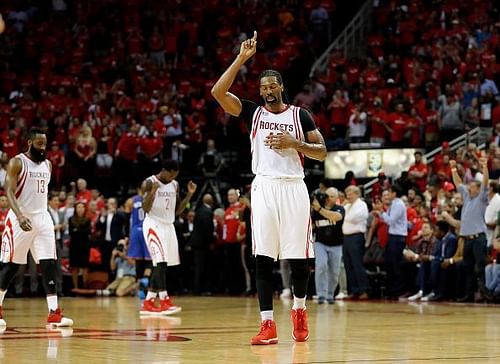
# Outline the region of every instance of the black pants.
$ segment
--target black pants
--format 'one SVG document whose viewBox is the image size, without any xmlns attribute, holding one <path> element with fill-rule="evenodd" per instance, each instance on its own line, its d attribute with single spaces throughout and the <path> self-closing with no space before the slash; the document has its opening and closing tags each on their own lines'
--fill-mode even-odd
<svg viewBox="0 0 500 364">
<path fill-rule="evenodd" d="M 194 275 L 193 290 L 195 294 L 199 294 L 210 291 L 209 282 L 210 275 L 209 266 L 209 262 L 210 252 L 208 248 L 197 248 L 193 247 L 193 255 Z"/>
<path fill-rule="evenodd" d="M 223 245 L 224 263 L 223 275 L 222 279 L 223 283 L 223 287 L 225 292 L 233 295 L 237 294 L 241 294 L 244 290 L 244 274 L 241 261 L 241 243 L 228 243 Z"/>
<path fill-rule="evenodd" d="M 487 251 L 486 234 L 482 233 L 475 239 L 465 239 L 464 245 L 463 258 L 466 274 L 466 296 L 473 297 L 476 288 L 484 288 L 485 282 L 485 271 Z"/>
<path fill-rule="evenodd" d="M 100 245 L 101 257 L 101 263 L 100 270 L 104 271 L 105 272 L 111 272 L 110 261 L 113 249 L 116 247 L 116 244 L 111 241 L 109 241 L 103 240 Z"/>
<path fill-rule="evenodd" d="M 344 237 L 343 252 L 343 256 L 347 279 L 351 294 L 360 295 L 367 292 L 369 287 L 369 284 L 365 268 L 363 264 L 364 248 L 365 239 L 364 238 L 364 234 L 358 233 L 359 234 L 345 235 Z"/>
<path fill-rule="evenodd" d="M 387 293 L 389 296 L 396 297 L 403 293 L 402 269 L 403 257 L 403 249 L 404 251 L 406 237 L 404 236 L 390 234 L 385 251 L 385 258 L 384 256 L 387 276 Z"/>
</svg>

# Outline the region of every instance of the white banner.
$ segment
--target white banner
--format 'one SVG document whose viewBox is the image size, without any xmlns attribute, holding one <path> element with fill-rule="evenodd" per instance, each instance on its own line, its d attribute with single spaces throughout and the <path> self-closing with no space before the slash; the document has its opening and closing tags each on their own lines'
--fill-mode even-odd
<svg viewBox="0 0 500 364">
<path fill-rule="evenodd" d="M 405 148 L 403 149 L 374 149 L 358 150 L 336 151 L 329 152 L 325 162 L 325 177 L 331 179 L 343 179 L 347 171 L 353 171 L 355 176 L 359 178 L 372 177 L 377 177 L 379 172 L 383 172 L 389 177 L 398 177 L 414 163 L 414 154 L 417 150 L 425 154 L 425 150 L 412 148 Z"/>
</svg>

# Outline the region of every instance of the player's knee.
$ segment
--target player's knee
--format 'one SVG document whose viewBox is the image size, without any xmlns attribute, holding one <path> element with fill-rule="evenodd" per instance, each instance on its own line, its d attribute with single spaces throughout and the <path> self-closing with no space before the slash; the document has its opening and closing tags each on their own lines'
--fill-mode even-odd
<svg viewBox="0 0 500 364">
<path fill-rule="evenodd" d="M 56 261 L 53 259 L 46 259 L 44 260 L 40 260 L 40 264 L 42 275 L 42 282 L 45 290 L 47 294 L 56 294 Z"/>
<path fill-rule="evenodd" d="M 272 277 L 272 271 L 274 263 L 274 259 L 266 256 L 263 256 L 257 255 L 256 260 L 256 279 L 271 279 Z"/>
<path fill-rule="evenodd" d="M 307 279 L 309 276 L 310 272 L 310 268 L 306 259 L 291 259 L 290 261 L 289 259 L 290 265 L 292 278 L 295 279 Z"/>
<path fill-rule="evenodd" d="M 13 263 L 4 263 L 1 268 L 0 271 L 0 289 L 4 290 L 8 290 L 7 289 L 10 283 L 16 274 L 19 268 L 19 264 Z"/>
</svg>

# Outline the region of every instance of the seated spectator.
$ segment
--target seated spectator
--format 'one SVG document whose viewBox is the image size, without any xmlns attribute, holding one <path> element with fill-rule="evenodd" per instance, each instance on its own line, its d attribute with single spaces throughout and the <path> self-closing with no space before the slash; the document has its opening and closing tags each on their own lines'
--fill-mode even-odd
<svg viewBox="0 0 500 364">
<path fill-rule="evenodd" d="M 128 238 L 125 238 L 118 241 L 116 248 L 113 249 L 110 264 L 111 271 L 116 272 L 115 280 L 108 285 L 103 291 L 97 291 L 97 295 L 105 295 L 103 296 L 115 295 L 119 297 L 134 294 L 137 286 L 136 281 L 136 272 L 133 258 L 127 257 L 128 245 Z"/>
<path fill-rule="evenodd" d="M 432 225 L 428 222 L 423 224 L 421 238 L 417 241 L 413 250 L 406 248 L 403 253 L 406 261 L 415 264 L 418 268 L 418 293 L 408 297 L 408 301 L 414 301 L 419 300 L 429 292 L 427 286 L 427 281 L 430 269 L 431 255 L 437 242 Z"/>
<path fill-rule="evenodd" d="M 492 262 L 486 266 L 485 271 L 485 283 L 486 289 L 483 293 L 485 297 L 488 301 L 494 301 L 500 299 L 500 264 L 498 264 L 498 260 L 500 253 L 500 239 L 496 238 L 493 244 L 492 258 Z"/>
<path fill-rule="evenodd" d="M 444 221 L 438 221 L 436 235 L 438 241 L 431 256 L 429 282 L 429 294 L 421 298 L 422 302 L 431 301 L 439 301 L 443 299 L 447 296 L 447 288 L 449 284 L 449 276 L 446 271 L 442 268 L 442 263 L 444 260 L 449 259 L 456 253 L 457 247 L 457 237 L 451 232 L 450 225 Z"/>
</svg>

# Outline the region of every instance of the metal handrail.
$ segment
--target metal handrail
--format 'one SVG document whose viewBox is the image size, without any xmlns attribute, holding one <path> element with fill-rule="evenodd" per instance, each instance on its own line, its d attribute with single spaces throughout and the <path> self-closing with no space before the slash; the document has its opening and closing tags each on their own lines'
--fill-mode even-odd
<svg viewBox="0 0 500 364">
<path fill-rule="evenodd" d="M 311 69 L 309 76 L 312 77 L 317 70 L 325 71 L 330 59 L 330 56 L 333 50 L 339 48 L 344 52 L 344 57 L 348 57 L 350 50 L 357 48 L 362 39 L 366 36 L 365 30 L 371 23 L 371 15 L 373 7 L 372 0 L 366 0 L 358 12 L 340 34 L 314 63 Z M 359 38 L 357 41 L 356 36 L 359 32 Z"/>
<path fill-rule="evenodd" d="M 481 128 L 477 127 L 462 135 L 448 142 L 451 150 L 454 151 L 461 147 L 466 145 L 472 140 L 477 139 L 480 135 L 480 129 Z M 427 163 L 432 163 L 436 155 L 442 151 L 442 146 L 438 146 L 440 147 L 436 148 L 424 155 L 424 157 Z M 365 196 L 370 193 L 372 189 L 371 187 L 379 180 L 375 178 L 363 185 L 363 188 Z M 478 146 L 481 150 L 485 148 L 485 144 Z"/>
</svg>

